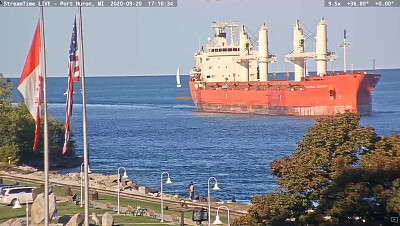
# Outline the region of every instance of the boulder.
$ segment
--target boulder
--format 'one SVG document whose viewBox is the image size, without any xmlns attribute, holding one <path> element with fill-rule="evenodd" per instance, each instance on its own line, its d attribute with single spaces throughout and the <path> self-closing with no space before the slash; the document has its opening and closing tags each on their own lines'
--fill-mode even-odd
<svg viewBox="0 0 400 226">
<path fill-rule="evenodd" d="M 139 186 L 131 181 L 128 181 L 126 185 L 129 187 L 130 187 L 134 190 L 138 190 L 139 188 Z"/>
<path fill-rule="evenodd" d="M 92 214 L 91 221 L 92 219 L 95 223 L 95 225 L 101 225 L 100 221 L 96 213 L 94 211 Z"/>
<path fill-rule="evenodd" d="M 148 193 L 158 193 L 159 191 L 157 189 L 149 187 L 146 187 L 146 188 L 148 191 Z"/>
<path fill-rule="evenodd" d="M 33 189 L 32 194 L 32 199 L 35 200 L 38 195 L 43 193 L 44 192 L 44 188 L 40 187 Z"/>
<path fill-rule="evenodd" d="M 97 225 L 95 221 L 91 219 L 89 219 L 89 225 L 95 226 L 96 225 Z"/>
<path fill-rule="evenodd" d="M 107 211 L 104 215 L 103 213 L 102 222 L 102 226 L 113 226 L 114 224 L 114 220 L 112 215 L 108 212 Z"/>
<path fill-rule="evenodd" d="M 7 221 L 2 223 L 1 225 L 0 223 L 0 226 L 22 226 L 26 224 L 23 224 L 22 219 L 16 218 L 18 219 L 14 218 L 12 218 L 8 220 Z"/>
<path fill-rule="evenodd" d="M 44 223 L 44 200 L 43 193 L 39 194 L 38 194 L 31 207 L 31 221 L 33 225 L 45 224 Z M 53 192 L 49 196 L 49 217 L 51 218 L 55 212 L 56 198 Z"/>
<path fill-rule="evenodd" d="M 114 183 L 115 182 L 116 184 L 119 177 L 118 178 L 118 174 L 116 175 L 111 175 L 107 176 L 109 177 L 109 181 L 108 179 L 109 183 Z"/>
<path fill-rule="evenodd" d="M 14 218 L 12 218 L 6 221 L 1 224 L 0 225 L 1 226 L 8 226 L 12 224 L 16 219 Z"/>
<path fill-rule="evenodd" d="M 80 226 L 84 224 L 84 217 L 82 213 L 78 213 L 74 215 L 73 215 L 71 219 L 70 219 L 66 225 L 67 226 Z"/>
<path fill-rule="evenodd" d="M 139 192 L 147 194 L 148 192 L 146 189 L 146 187 L 140 186 L 139 185 L 139 190 L 138 188 Z"/>
<path fill-rule="evenodd" d="M 158 190 L 154 188 L 148 187 L 139 187 L 139 192 L 147 194 L 150 193 L 158 193 Z"/>
<path fill-rule="evenodd" d="M 69 174 L 69 179 L 73 181 L 79 181 L 80 179 L 80 173 L 69 173 L 68 176 Z"/>
<path fill-rule="evenodd" d="M 21 226 L 25 225 L 22 220 L 23 219 L 15 219 L 15 221 L 14 221 L 9 225 L 12 226 Z"/>
<path fill-rule="evenodd" d="M 35 172 L 39 171 L 37 169 L 27 165 L 22 165 L 24 166 L 18 166 L 18 170 L 19 169 L 25 172 Z"/>
<path fill-rule="evenodd" d="M 70 186 L 66 186 L 64 192 L 64 196 L 72 196 L 72 190 Z"/>
</svg>

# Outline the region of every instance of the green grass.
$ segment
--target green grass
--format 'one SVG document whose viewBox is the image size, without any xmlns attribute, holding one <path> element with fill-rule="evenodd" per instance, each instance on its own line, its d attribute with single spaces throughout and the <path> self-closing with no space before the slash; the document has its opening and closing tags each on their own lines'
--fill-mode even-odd
<svg viewBox="0 0 400 226">
<path fill-rule="evenodd" d="M 64 203 L 66 202 L 58 204 L 58 216 L 69 215 L 73 215 L 77 213 L 83 213 L 84 215 L 84 207 L 80 207 L 79 205 L 72 205 L 69 203 Z M 96 212 L 98 214 L 103 214 L 109 210 L 105 209 L 101 209 L 93 208 L 89 208 L 89 213 L 92 214 L 92 212 Z"/>
<path fill-rule="evenodd" d="M 12 206 L 8 206 L 0 205 L 0 224 L 10 219 L 10 218 L 21 217 L 25 217 L 26 215 L 26 210 L 24 205 L 23 208 L 19 209 L 12 209 Z"/>
<path fill-rule="evenodd" d="M 136 207 L 136 205 L 139 205 L 155 212 L 160 213 L 161 204 L 143 201 L 124 198 L 120 198 L 120 203 L 121 207 L 126 207 L 129 205 Z M 14 209 L 10 206 L 0 206 L 0 223 L 1 223 L 11 218 L 18 217 L 24 217 L 26 213 L 25 212 L 25 206 L 21 209 Z M 156 223 L 160 221 L 147 217 L 132 217 L 128 216 L 114 215 L 114 221 L 116 225 L 127 223 Z M 79 212 L 84 213 L 84 208 L 74 205 L 67 203 L 58 203 L 58 216 L 71 215 L 75 214 Z M 96 200 L 96 202 L 105 203 L 109 202 L 113 205 L 117 206 L 117 197 L 103 194 L 99 193 L 99 200 Z M 64 196 L 64 187 L 54 187 L 52 189 L 56 196 Z M 93 211 L 100 215 L 110 210 L 104 209 L 97 209 L 89 208 L 90 215 Z M 182 213 L 179 212 L 164 210 L 164 214 L 168 215 L 175 214 L 179 219 Z M 192 212 L 187 212 L 184 214 L 185 218 L 192 219 Z M 221 219 L 223 222 L 227 222 L 227 218 L 226 214 L 220 214 Z M 211 221 L 215 221 L 215 211 L 211 213 Z M 80 190 L 73 189 L 72 192 L 73 194 L 77 193 L 80 197 Z M 38 185 L 25 183 L 23 184 L 28 185 L 39 187 Z M 4 183 L 13 183 L 10 181 L 4 181 Z M 164 207 L 168 206 L 172 206 L 164 203 Z M 233 222 L 233 218 L 231 216 L 231 222 Z M 164 223 L 159 225 L 165 225 Z"/>
<path fill-rule="evenodd" d="M 152 223 L 152 225 L 166 225 L 164 224 L 153 224 L 155 223 L 159 223 L 159 220 L 148 217 L 138 217 L 119 215 L 113 215 L 115 224 L 113 225 L 125 225 L 131 223 Z M 8 206 L 0 205 L 0 224 L 12 218 L 23 218 L 25 221 L 26 212 L 25 205 L 20 209 L 13 209 L 12 206 Z M 71 216 L 79 212 L 84 214 L 84 208 L 80 207 L 81 206 L 72 205 L 68 203 L 59 203 L 58 206 L 58 216 L 70 215 Z M 96 212 L 100 219 L 105 212 L 110 212 L 106 209 L 99 209 L 89 208 L 90 215 L 92 212 Z M 55 223 L 58 221 L 54 218 L 51 223 Z"/>
</svg>

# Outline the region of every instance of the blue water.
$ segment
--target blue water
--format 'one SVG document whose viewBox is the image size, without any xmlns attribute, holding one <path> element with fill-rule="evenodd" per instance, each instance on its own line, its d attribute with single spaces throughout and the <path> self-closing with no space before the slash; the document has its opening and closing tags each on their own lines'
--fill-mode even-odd
<svg viewBox="0 0 400 226">
<path fill-rule="evenodd" d="M 254 194 L 262 194 L 272 191 L 275 187 L 275 178 L 269 175 L 269 165 L 271 161 L 292 153 L 296 147 L 296 141 L 301 140 L 308 127 L 313 125 L 315 118 L 310 117 L 227 115 L 197 113 L 191 100 L 177 100 L 181 93 L 189 93 L 188 85 L 188 76 L 183 76 L 183 89 L 176 88 L 174 75 L 154 77 L 110 77 L 86 78 L 88 136 L 91 170 L 96 173 L 116 174 L 119 166 L 126 166 L 129 177 L 138 184 L 160 189 L 160 172 L 168 171 L 174 184 L 164 186 L 165 192 L 188 196 L 187 185 L 190 181 L 195 181 L 195 195 L 207 195 L 207 179 L 212 176 L 218 179 L 220 191 L 212 191 L 211 195 L 228 201 L 234 195 L 238 201 L 248 202 Z M 380 70 L 382 77 L 375 90 L 373 97 L 373 114 L 362 117 L 362 124 L 373 126 L 378 135 L 390 135 L 392 131 L 400 132 L 400 69 L 395 70 Z M 66 78 L 48 78 L 48 111 L 55 119 L 64 120 Z M 82 143 L 81 96 L 78 83 L 76 90 L 72 128 L 74 132 L 78 155 L 82 155 Z M 15 90 L 16 100 L 22 100 L 22 96 Z M 78 172 L 79 168 L 68 170 Z M 19 79 L 12 79 L 14 84 Z"/>
</svg>

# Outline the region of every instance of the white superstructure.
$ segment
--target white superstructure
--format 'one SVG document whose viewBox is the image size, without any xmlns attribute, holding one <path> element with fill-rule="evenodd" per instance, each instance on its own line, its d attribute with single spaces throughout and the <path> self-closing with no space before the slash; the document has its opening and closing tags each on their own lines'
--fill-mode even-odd
<svg viewBox="0 0 400 226">
<path fill-rule="evenodd" d="M 276 62 L 276 57 L 272 55 L 268 55 L 268 33 L 265 24 L 262 25 L 259 34 L 258 50 L 254 50 L 253 45 L 246 30 L 245 26 L 241 26 L 239 34 L 239 41 L 235 41 L 235 29 L 239 25 L 234 22 L 223 22 L 219 23 L 213 22 L 212 25 L 215 31 L 214 39 L 209 39 L 206 48 L 194 53 L 196 61 L 195 66 L 191 71 L 191 75 L 206 82 L 257 81 L 268 81 L 268 63 Z M 226 27 L 230 28 L 229 44 L 225 30 Z"/>
<path fill-rule="evenodd" d="M 194 54 L 196 62 L 190 73 L 196 80 L 200 80 L 204 82 L 227 82 L 268 81 L 268 64 L 276 61 L 276 56 L 269 54 L 268 47 L 268 30 L 264 23 L 259 30 L 258 37 L 258 48 L 254 49 L 253 43 L 251 41 L 244 25 L 241 25 L 237 41 L 235 38 L 235 30 L 239 25 L 235 22 L 213 22 L 211 27 L 215 30 L 214 39 L 209 38 L 206 46 Z M 319 22 L 317 28 L 315 42 L 315 52 L 305 52 L 305 40 L 302 27 L 299 20 L 296 20 L 293 32 L 293 52 L 285 56 L 285 61 L 294 63 L 295 81 L 301 81 L 307 75 L 305 65 L 306 58 L 313 58 L 317 64 L 317 75 L 322 76 L 327 75 L 327 61 L 336 60 L 336 55 L 332 52 L 328 52 L 327 47 L 327 27 L 325 19 L 322 17 Z M 226 27 L 230 29 L 229 40 L 225 31 Z"/>
</svg>

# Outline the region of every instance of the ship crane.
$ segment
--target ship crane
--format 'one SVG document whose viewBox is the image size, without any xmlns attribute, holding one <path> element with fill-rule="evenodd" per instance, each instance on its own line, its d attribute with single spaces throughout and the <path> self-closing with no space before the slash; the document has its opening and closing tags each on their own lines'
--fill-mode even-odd
<svg viewBox="0 0 400 226">
<path fill-rule="evenodd" d="M 295 81 L 301 81 L 305 75 L 304 63 L 306 58 L 314 58 L 317 62 L 317 75 L 322 76 L 326 75 L 327 71 L 326 67 L 327 61 L 331 61 L 336 59 L 336 54 L 333 52 L 327 52 L 327 40 L 326 23 L 324 18 L 321 19 L 317 27 L 316 46 L 316 52 L 304 52 L 304 46 L 305 42 L 304 39 L 303 30 L 300 24 L 299 20 L 296 20 L 294 28 L 294 32 L 293 45 L 294 48 L 293 53 L 288 54 L 284 57 L 286 62 L 291 62 L 295 64 Z"/>
<path fill-rule="evenodd" d="M 344 29 L 344 38 L 343 42 L 339 44 L 339 47 L 343 48 L 343 52 L 344 68 L 344 72 L 346 72 L 347 71 L 346 66 L 346 49 L 351 46 L 351 43 L 347 43 L 346 29 Z"/>
</svg>

